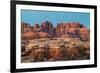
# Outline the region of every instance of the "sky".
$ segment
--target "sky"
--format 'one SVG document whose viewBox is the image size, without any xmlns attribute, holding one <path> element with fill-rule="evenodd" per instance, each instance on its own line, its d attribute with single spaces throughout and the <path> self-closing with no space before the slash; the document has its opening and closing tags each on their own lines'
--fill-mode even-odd
<svg viewBox="0 0 100 73">
<path fill-rule="evenodd" d="M 38 23 L 40 26 L 42 22 L 46 21 L 46 20 L 51 22 L 53 25 L 54 26 L 58 25 L 57 24 L 57 23 L 66 22 L 78 22 L 84 25 L 88 28 L 90 27 L 90 13 L 78 12 L 64 12 L 58 11 L 60 12 L 52 11 L 46 11 L 32 10 L 21 10 L 21 22 L 25 22 L 28 23 L 33 26 L 35 23 Z"/>
</svg>

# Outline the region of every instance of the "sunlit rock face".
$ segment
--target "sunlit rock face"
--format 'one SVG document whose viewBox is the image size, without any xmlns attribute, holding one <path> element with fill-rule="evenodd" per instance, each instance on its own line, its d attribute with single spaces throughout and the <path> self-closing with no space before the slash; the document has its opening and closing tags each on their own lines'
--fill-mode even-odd
<svg viewBox="0 0 100 73">
<path fill-rule="evenodd" d="M 88 29 L 83 25 L 79 23 L 75 22 L 62 23 L 58 23 L 57 26 L 53 26 L 53 24 L 52 23 L 48 21 L 45 21 L 43 22 L 39 25 L 38 23 L 34 24 L 34 26 L 29 25 L 31 24 L 25 23 L 25 22 L 21 24 L 21 26 L 22 38 L 28 38 L 26 39 L 30 38 L 28 39 L 37 38 L 50 38 L 53 37 L 51 38 L 56 37 L 64 37 L 68 38 L 66 37 L 71 38 L 80 38 L 82 40 L 89 40 L 89 29 Z"/>
<path fill-rule="evenodd" d="M 90 40 L 89 42 L 90 36 L 90 31 L 87 27 L 82 24 L 75 22 L 63 22 L 59 23 L 56 25 L 55 25 L 48 21 L 45 21 L 40 24 L 36 23 L 32 25 L 24 22 L 22 23 L 21 24 L 21 53 L 22 51 L 21 56 L 21 62 L 34 62 L 51 61 L 55 61 L 72 60 L 83 60 L 90 59 Z"/>
</svg>

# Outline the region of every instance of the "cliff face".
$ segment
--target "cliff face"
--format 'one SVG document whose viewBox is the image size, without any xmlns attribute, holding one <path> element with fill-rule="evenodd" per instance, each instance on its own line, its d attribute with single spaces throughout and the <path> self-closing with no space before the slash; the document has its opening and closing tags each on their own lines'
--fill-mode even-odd
<svg viewBox="0 0 100 73">
<path fill-rule="evenodd" d="M 40 26 L 39 24 L 34 24 L 34 26 L 30 26 L 30 25 L 26 23 L 22 23 L 21 25 L 22 39 L 23 37 L 24 36 L 24 38 L 27 38 L 27 35 L 30 36 L 29 35 L 31 36 L 28 38 L 42 38 L 40 37 L 44 38 L 42 37 L 46 38 L 47 37 L 48 38 L 53 37 L 57 37 L 72 38 L 80 38 L 82 40 L 89 40 L 89 30 L 83 25 L 79 23 L 74 22 L 66 23 L 58 23 L 56 27 L 53 26 L 51 22 L 47 21 L 43 22 Z M 24 35 L 26 35 L 25 37 Z"/>
<path fill-rule="evenodd" d="M 30 24 L 26 23 L 22 23 L 21 26 L 21 31 L 22 33 L 31 32 L 33 31 L 33 28 L 34 27 L 30 26 Z"/>
<path fill-rule="evenodd" d="M 55 31 L 57 32 L 55 32 L 58 37 L 62 37 L 62 34 L 64 36 L 68 36 L 68 34 L 70 39 L 70 37 L 75 38 L 82 38 L 80 39 L 85 40 L 89 39 L 89 31 L 86 27 L 81 24 L 73 22 L 71 23 L 62 23 L 58 24 Z"/>
</svg>

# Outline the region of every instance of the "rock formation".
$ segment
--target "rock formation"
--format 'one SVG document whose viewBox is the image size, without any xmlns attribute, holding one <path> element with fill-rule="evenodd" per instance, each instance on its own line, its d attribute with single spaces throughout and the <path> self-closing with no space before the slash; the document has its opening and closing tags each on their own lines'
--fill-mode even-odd
<svg viewBox="0 0 100 73">
<path fill-rule="evenodd" d="M 26 23 L 22 23 L 21 26 L 22 38 L 32 39 L 35 38 L 44 38 L 57 37 L 72 38 L 80 38 L 82 40 L 89 40 L 89 30 L 83 25 L 79 23 L 75 22 L 72 22 L 68 23 L 70 22 L 66 23 L 58 23 L 57 26 L 54 27 L 52 23 L 48 21 L 43 22 L 40 26 L 38 23 L 34 24 L 34 26 L 29 25 L 31 24 Z"/>
</svg>

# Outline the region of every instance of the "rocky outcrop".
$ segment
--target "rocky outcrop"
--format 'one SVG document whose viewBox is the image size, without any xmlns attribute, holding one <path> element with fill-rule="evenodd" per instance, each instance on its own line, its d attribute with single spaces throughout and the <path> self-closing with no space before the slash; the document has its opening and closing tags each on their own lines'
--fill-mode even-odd
<svg viewBox="0 0 100 73">
<path fill-rule="evenodd" d="M 39 24 L 37 23 L 35 24 L 34 25 L 34 29 L 38 29 L 39 28 Z"/>
<path fill-rule="evenodd" d="M 55 34 L 54 33 L 54 29 L 52 23 L 48 21 L 44 21 L 46 22 L 43 22 L 41 26 L 41 30 L 42 32 L 46 32 L 50 34 L 51 35 Z"/>
<path fill-rule="evenodd" d="M 83 25 L 79 23 L 75 22 L 72 22 L 68 23 L 70 22 L 66 23 L 58 23 L 57 26 L 54 27 L 52 23 L 48 21 L 43 22 L 40 26 L 38 23 L 34 24 L 34 26 L 30 26 L 30 25 L 26 23 L 22 23 L 21 27 L 22 35 L 22 39 L 23 37 L 26 38 L 24 37 L 35 38 L 44 38 L 57 37 L 72 38 L 80 38 L 82 40 L 89 40 L 89 30 Z"/>
<path fill-rule="evenodd" d="M 21 35 L 22 39 L 29 39 L 38 38 L 37 33 L 33 32 L 26 32 L 22 33 L 22 37 Z"/>
<path fill-rule="evenodd" d="M 28 39 L 32 40 L 30 39 L 41 38 L 49 38 L 50 36 L 48 33 L 44 32 L 24 32 L 26 33 L 22 33 L 22 37 L 21 35 L 22 39 L 27 39 L 28 41 Z"/>
<path fill-rule="evenodd" d="M 22 33 L 31 32 L 33 31 L 33 27 L 30 26 L 30 24 L 23 22 L 21 25 L 21 31 Z"/>
<path fill-rule="evenodd" d="M 55 32 L 57 36 L 58 37 L 62 37 L 60 36 L 66 37 L 71 36 L 69 37 L 76 38 L 81 38 L 83 40 L 88 40 L 89 38 L 89 31 L 86 27 L 81 24 L 74 22 L 70 23 L 62 23 L 58 24 L 55 31 L 57 32 Z"/>
</svg>

